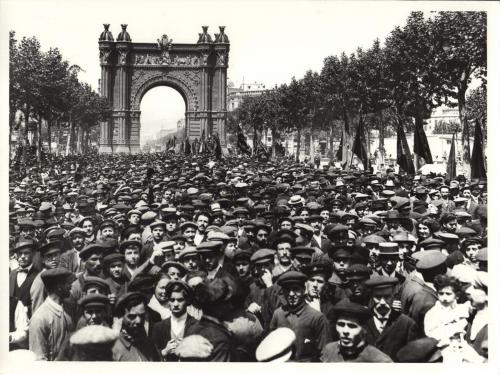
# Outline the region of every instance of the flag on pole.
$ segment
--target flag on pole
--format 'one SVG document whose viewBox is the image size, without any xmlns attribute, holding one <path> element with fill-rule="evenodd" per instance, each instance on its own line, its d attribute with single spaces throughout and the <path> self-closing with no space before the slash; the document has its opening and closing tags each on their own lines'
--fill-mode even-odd
<svg viewBox="0 0 500 374">
<path fill-rule="evenodd" d="M 222 157 L 222 151 L 220 141 L 218 134 L 214 134 L 213 139 L 214 137 L 214 152 L 216 159 L 220 160 Z"/>
<path fill-rule="evenodd" d="M 416 120 L 415 123 L 414 144 L 415 164 L 416 172 L 424 165 L 433 163 L 432 156 L 428 143 L 426 135 L 423 128 L 423 122 L 420 120 Z"/>
<path fill-rule="evenodd" d="M 352 148 L 352 153 L 358 157 L 362 163 L 365 171 L 367 171 L 369 167 L 369 161 L 366 150 L 365 145 L 366 141 L 365 141 L 363 121 L 360 117 L 359 125 L 355 137 Z"/>
<path fill-rule="evenodd" d="M 202 154 L 204 153 L 206 149 L 205 138 L 205 131 L 203 128 L 201 139 L 200 137 L 200 142 L 199 147 L 198 154 Z"/>
<path fill-rule="evenodd" d="M 408 143 L 403 129 L 402 124 L 398 123 L 397 130 L 397 162 L 401 169 L 407 173 L 413 175 L 415 174 L 415 170 L 410 151 Z"/>
<path fill-rule="evenodd" d="M 456 165 L 455 144 L 455 132 L 454 132 L 452 137 L 452 141 L 450 151 L 448 158 L 447 167 L 447 178 L 451 180 L 455 178 L 457 173 L 456 172 Z"/>
<path fill-rule="evenodd" d="M 484 140 L 481 126 L 479 120 L 476 120 L 475 126 L 475 130 L 474 141 L 471 159 L 471 178 L 487 178 L 485 163 L 483 145 Z"/>
</svg>

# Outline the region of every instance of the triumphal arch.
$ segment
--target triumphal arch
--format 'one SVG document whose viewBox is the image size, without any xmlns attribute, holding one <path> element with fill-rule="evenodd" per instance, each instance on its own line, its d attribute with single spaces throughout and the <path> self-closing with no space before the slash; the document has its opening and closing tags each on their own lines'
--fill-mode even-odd
<svg viewBox="0 0 500 374">
<path fill-rule="evenodd" d="M 113 110 L 109 118 L 101 123 L 99 153 L 140 153 L 140 102 L 145 93 L 153 87 L 164 85 L 176 89 L 182 96 L 186 104 L 185 123 L 185 133 L 189 140 L 199 139 L 203 133 L 207 136 L 214 133 L 219 135 L 222 147 L 226 146 L 226 94 L 228 58 L 230 46 L 229 39 L 224 30 L 224 26 L 219 26 L 219 31 L 213 38 L 208 32 L 208 26 L 203 26 L 196 44 L 175 43 L 165 34 L 152 43 L 133 43 L 125 23 L 121 25 L 121 31 L 115 41 L 108 24 L 104 24 L 104 30 L 99 37 L 99 51 L 101 70 L 100 91 L 102 96 L 108 99 Z"/>
</svg>

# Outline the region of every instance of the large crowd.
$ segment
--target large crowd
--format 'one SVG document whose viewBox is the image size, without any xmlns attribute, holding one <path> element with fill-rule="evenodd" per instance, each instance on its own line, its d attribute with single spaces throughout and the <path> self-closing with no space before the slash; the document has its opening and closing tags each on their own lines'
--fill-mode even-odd
<svg viewBox="0 0 500 374">
<path fill-rule="evenodd" d="M 272 161 L 236 155 L 218 160 L 204 155 L 188 156 L 160 153 L 133 155 L 97 155 L 47 159 L 33 168 L 12 164 L 10 176 L 9 344 L 11 353 L 37 360 L 62 361 L 189 361 L 261 362 L 282 361 L 315 362 L 486 362 L 488 355 L 487 180 L 449 179 L 441 175 L 404 175 L 387 166 L 375 174 L 286 159 Z"/>
</svg>

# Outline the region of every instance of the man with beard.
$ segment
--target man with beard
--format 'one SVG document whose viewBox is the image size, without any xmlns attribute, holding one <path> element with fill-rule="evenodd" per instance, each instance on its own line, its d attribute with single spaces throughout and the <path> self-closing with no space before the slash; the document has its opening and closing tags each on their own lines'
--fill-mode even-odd
<svg viewBox="0 0 500 374">
<path fill-rule="evenodd" d="M 197 226 L 195 235 L 193 240 L 194 244 L 194 245 L 198 246 L 201 242 L 205 241 L 207 236 L 206 229 L 210 223 L 211 219 L 210 214 L 206 212 L 200 212 L 195 216 L 195 220 L 196 226 Z"/>
<path fill-rule="evenodd" d="M 116 312 L 122 319 L 120 334 L 113 347 L 113 361 L 160 361 L 160 356 L 154 345 L 146 333 L 144 325 L 146 318 L 146 300 L 143 294 L 139 292 L 128 292 L 118 302 L 116 308 Z"/>
<path fill-rule="evenodd" d="M 271 287 L 274 287 L 273 282 L 272 270 L 274 265 L 275 252 L 270 249 L 260 249 L 250 256 L 250 260 L 253 270 L 253 281 L 249 287 L 250 291 L 247 298 L 248 311 L 262 318 L 262 322 L 266 326 L 270 319 L 266 321 L 266 320 L 262 314 L 262 310 L 264 305 L 264 294 L 266 290 Z"/>
<path fill-rule="evenodd" d="M 308 277 L 304 274 L 293 270 L 285 273 L 280 276 L 277 281 L 282 290 L 286 300 L 286 305 L 282 306 L 275 310 L 270 325 L 270 331 L 274 330 L 280 327 L 287 327 L 292 329 L 296 335 L 296 345 L 295 360 L 301 362 L 317 362 L 323 349 L 331 340 L 329 324 L 325 316 L 320 312 L 316 310 L 306 303 L 306 290 L 305 283 Z"/>
<path fill-rule="evenodd" d="M 80 251 L 79 255 L 81 260 L 84 264 L 85 269 L 83 272 L 76 274 L 76 279 L 73 283 L 71 289 L 71 295 L 74 300 L 77 301 L 82 297 L 85 280 L 88 276 L 100 277 L 102 271 L 103 253 L 104 249 L 101 245 L 97 244 L 90 244 Z"/>
<path fill-rule="evenodd" d="M 370 305 L 373 315 L 365 325 L 367 343 L 371 344 L 392 358 L 392 360 L 396 360 L 396 355 L 400 348 L 419 337 L 417 325 L 411 318 L 393 309 L 392 307 L 395 297 L 394 292 L 399 282 L 397 278 L 376 275 L 367 281 L 366 285 L 371 291 Z"/>
<path fill-rule="evenodd" d="M 184 281 L 172 281 L 167 284 L 165 291 L 168 305 L 171 312 L 171 316 L 155 324 L 153 330 L 152 339 L 157 349 L 165 361 L 178 361 L 175 350 L 184 337 L 185 330 L 195 323 L 196 319 L 191 316 L 187 313 L 187 307 L 191 304 L 192 290 Z"/>
<path fill-rule="evenodd" d="M 63 343 L 70 332 L 74 329 L 74 325 L 70 315 L 63 309 L 63 299 L 69 297 L 71 286 L 75 275 L 66 269 L 58 267 L 41 272 L 41 278 L 47 293 L 46 299 L 34 313 L 31 319 L 29 327 L 29 349 L 36 354 L 38 360 L 53 361 L 60 350 Z"/>
<path fill-rule="evenodd" d="M 36 310 L 44 301 L 47 295 L 44 284 L 40 275 L 44 272 L 49 269 L 54 269 L 59 266 L 60 262 L 61 250 L 64 244 L 58 240 L 54 242 L 50 242 L 42 246 L 39 250 L 44 268 L 41 271 L 34 279 L 30 289 L 30 295 L 32 303 L 32 315 Z"/>
<path fill-rule="evenodd" d="M 256 243 L 258 249 L 267 248 L 269 247 L 268 242 L 269 235 L 271 231 L 271 226 L 263 224 L 256 224 L 253 230 L 255 234 L 255 245 Z"/>
<path fill-rule="evenodd" d="M 321 357 L 321 362 L 383 362 L 388 363 L 392 362 L 391 358 L 368 343 L 366 339 L 366 333 L 363 326 L 370 317 L 371 313 L 369 308 L 352 302 L 346 298 L 334 306 L 334 310 L 337 316 L 336 321 L 336 330 L 340 340 L 327 344 L 324 348 Z"/>
<path fill-rule="evenodd" d="M 441 210 L 443 213 L 447 213 L 451 212 L 455 210 L 455 204 L 451 199 L 450 193 L 450 189 L 448 186 L 444 185 L 440 187 L 440 191 L 442 202 L 443 200 Z"/>
<path fill-rule="evenodd" d="M 60 266 L 65 268 L 69 270 L 74 273 L 78 273 L 84 270 L 84 265 L 79 256 L 80 251 L 84 248 L 85 244 L 85 230 L 78 227 L 74 227 L 69 233 L 69 237 L 71 242 L 72 248 L 61 255 Z"/>
</svg>

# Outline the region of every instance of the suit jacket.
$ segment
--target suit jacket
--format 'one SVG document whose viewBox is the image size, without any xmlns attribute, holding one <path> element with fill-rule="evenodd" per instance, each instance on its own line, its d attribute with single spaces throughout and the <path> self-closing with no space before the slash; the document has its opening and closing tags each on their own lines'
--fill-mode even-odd
<svg viewBox="0 0 500 374">
<path fill-rule="evenodd" d="M 467 213 L 469 213 L 472 217 L 472 219 L 477 219 L 477 211 L 478 205 L 479 204 L 472 200 L 470 200 L 470 205 L 468 202 L 469 206 L 467 209 Z"/>
<path fill-rule="evenodd" d="M 151 338 L 157 349 L 159 353 L 165 348 L 167 344 L 171 339 L 171 317 L 156 323 L 153 326 Z M 188 314 L 186 319 L 185 326 L 185 332 L 194 324 L 198 321 Z M 163 359 L 166 361 L 177 361 L 177 357 L 174 355 L 168 355 Z"/>
<path fill-rule="evenodd" d="M 404 346 L 411 341 L 416 340 L 419 336 L 418 329 L 416 323 L 409 317 L 403 314 L 395 314 L 393 311 L 384 329 L 380 333 L 374 322 L 375 317 L 371 317 L 365 326 L 367 342 L 377 348 L 384 353 L 391 357 L 392 360 L 395 361 L 397 352 Z"/>
<path fill-rule="evenodd" d="M 415 295 L 412 303 L 409 309 L 409 316 L 416 322 L 419 329 L 419 333 L 423 335 L 424 327 L 424 319 L 425 315 L 435 304 L 437 300 L 437 293 L 432 289 L 424 283 L 421 290 L 418 291 Z"/>
<path fill-rule="evenodd" d="M 407 277 L 401 288 L 400 297 L 402 305 L 402 310 L 404 314 L 408 315 L 415 296 L 422 288 L 426 283 L 419 277 L 414 274 L 412 274 Z"/>
<path fill-rule="evenodd" d="M 33 266 L 32 266 L 28 273 L 26 278 L 19 288 L 17 285 L 17 279 L 18 269 L 11 271 L 9 275 L 9 296 L 15 297 L 21 301 L 28 309 L 28 317 L 32 316 L 31 315 L 32 300 L 31 299 L 30 290 L 34 280 L 38 274 L 38 270 Z"/>
</svg>

